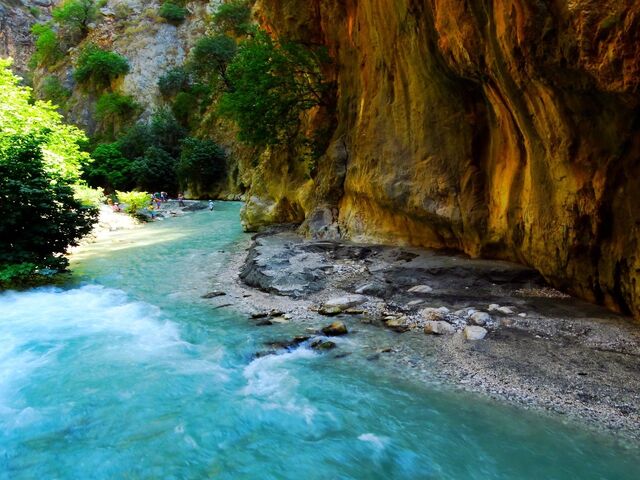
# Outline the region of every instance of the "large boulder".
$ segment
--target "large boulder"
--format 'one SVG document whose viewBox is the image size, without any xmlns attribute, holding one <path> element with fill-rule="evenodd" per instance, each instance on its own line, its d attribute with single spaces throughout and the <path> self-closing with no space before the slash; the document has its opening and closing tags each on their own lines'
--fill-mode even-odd
<svg viewBox="0 0 640 480">
<path fill-rule="evenodd" d="M 324 335 L 329 336 L 339 336 L 347 334 L 348 330 L 346 326 L 343 322 L 337 321 L 325 327 L 321 330 Z"/>
<path fill-rule="evenodd" d="M 485 328 L 478 326 L 467 326 L 464 330 L 464 335 L 467 340 L 475 341 L 484 339 L 488 332 Z"/>
<path fill-rule="evenodd" d="M 450 324 L 444 321 L 427 321 L 424 328 L 424 333 L 427 334 L 443 335 L 448 334 L 455 334 L 455 328 Z"/>
</svg>

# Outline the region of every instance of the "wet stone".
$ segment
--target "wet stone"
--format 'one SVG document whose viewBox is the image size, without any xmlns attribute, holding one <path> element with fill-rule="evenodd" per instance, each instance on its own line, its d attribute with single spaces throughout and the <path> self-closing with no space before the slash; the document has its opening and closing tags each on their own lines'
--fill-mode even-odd
<svg viewBox="0 0 640 480">
<path fill-rule="evenodd" d="M 343 322 L 337 321 L 325 327 L 321 330 L 324 335 L 329 336 L 339 336 L 347 334 L 348 330 L 346 326 Z"/>
</svg>

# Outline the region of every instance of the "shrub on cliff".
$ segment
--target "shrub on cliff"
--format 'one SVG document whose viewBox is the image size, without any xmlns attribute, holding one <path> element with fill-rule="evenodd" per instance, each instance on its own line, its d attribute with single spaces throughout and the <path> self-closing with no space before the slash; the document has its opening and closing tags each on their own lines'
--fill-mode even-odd
<svg viewBox="0 0 640 480">
<path fill-rule="evenodd" d="M 95 0 L 66 0 L 52 10 L 52 18 L 60 26 L 60 32 L 70 43 L 76 43 L 88 34 L 90 24 L 96 20 L 98 15 L 98 9 Z"/>
<path fill-rule="evenodd" d="M 244 0 L 232 0 L 221 4 L 213 15 L 212 20 L 220 32 L 225 33 L 230 33 L 237 36 L 241 36 L 250 32 L 251 28 L 251 8 L 248 1 Z"/>
<path fill-rule="evenodd" d="M 44 98 L 59 106 L 64 106 L 65 102 L 70 98 L 72 92 L 63 86 L 58 77 L 50 75 L 45 77 L 40 87 L 39 91 Z"/>
<path fill-rule="evenodd" d="M 173 1 L 165 1 L 161 6 L 158 12 L 158 14 L 168 22 L 175 25 L 180 24 L 186 18 L 187 10 Z"/>
<path fill-rule="evenodd" d="M 219 101 L 218 110 L 220 114 L 236 122 L 239 128 L 239 140 L 257 146 L 272 145 L 289 141 L 298 134 L 301 114 L 305 111 L 323 104 L 323 96 L 327 86 L 323 80 L 320 70 L 320 64 L 326 60 L 324 52 L 315 50 L 294 42 L 283 42 L 274 40 L 265 31 L 260 31 L 243 43 L 233 61 L 228 67 L 227 74 L 231 86 L 230 90 L 224 93 Z"/>
<path fill-rule="evenodd" d="M 98 90 L 108 88 L 115 79 L 128 73 L 130 69 L 128 61 L 125 57 L 114 52 L 102 49 L 95 45 L 89 45 L 83 49 L 80 55 L 73 75 L 76 81 L 87 86 L 91 86 Z"/>
<path fill-rule="evenodd" d="M 31 67 L 50 65 L 60 60 L 63 56 L 56 33 L 49 24 L 33 24 L 31 31 L 35 38 L 35 51 L 31 59 Z"/>
<path fill-rule="evenodd" d="M 191 86 L 191 76 L 183 67 L 177 67 L 167 71 L 158 79 L 158 87 L 160 92 L 163 97 L 168 98 L 174 97 L 180 92 L 189 90 Z"/>
<path fill-rule="evenodd" d="M 140 109 L 139 105 L 132 96 L 124 95 L 117 92 L 112 93 L 105 93 L 97 100 L 95 116 L 100 123 L 100 128 L 103 133 L 112 136 L 124 128 L 128 123 L 132 122 Z"/>
</svg>

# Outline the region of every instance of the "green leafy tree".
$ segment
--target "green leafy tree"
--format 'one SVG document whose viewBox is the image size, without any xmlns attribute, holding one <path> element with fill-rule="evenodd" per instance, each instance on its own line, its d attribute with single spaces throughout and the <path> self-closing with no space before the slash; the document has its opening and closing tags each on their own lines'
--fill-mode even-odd
<svg viewBox="0 0 640 480">
<path fill-rule="evenodd" d="M 182 127 L 170 110 L 166 108 L 162 108 L 153 113 L 148 125 L 153 145 L 161 148 L 175 158 L 179 156 L 181 149 L 181 142 L 187 134 L 186 128 Z"/>
<path fill-rule="evenodd" d="M 47 102 L 33 101 L 32 89 L 19 85 L 20 79 L 10 71 L 11 60 L 0 59 L 0 146 L 4 145 L 11 136 L 20 135 L 32 135 L 41 137 L 44 162 L 48 169 L 71 181 L 75 181 L 80 177 L 81 167 L 89 160 L 89 155 L 81 150 L 81 146 L 87 139 L 83 132 L 77 128 L 62 122 L 62 117 L 57 111 L 55 106 Z M 42 136 L 43 131 L 49 132 Z"/>
<path fill-rule="evenodd" d="M 133 161 L 124 156 L 117 143 L 99 144 L 91 154 L 92 162 L 86 167 L 84 177 L 90 186 L 99 187 L 103 187 L 112 192 L 116 190 L 128 190 L 135 187 L 135 180 L 133 177 Z"/>
<path fill-rule="evenodd" d="M 249 2 L 245 0 L 232 0 L 221 4 L 213 15 L 213 22 L 221 33 L 229 33 L 238 36 L 246 35 L 252 30 L 251 21 L 251 8 Z"/>
<path fill-rule="evenodd" d="M 5 286 L 11 281 L 27 277 L 35 273 L 37 269 L 53 269 L 60 270 L 66 268 L 68 261 L 63 255 L 69 246 L 76 245 L 79 239 L 89 233 L 97 217 L 97 209 L 84 207 L 75 197 L 69 181 L 58 174 L 48 169 L 43 156 L 44 139 L 50 133 L 43 131 L 39 138 L 34 135 L 11 136 L 5 139 L 0 147 L 0 235 L 0 272 Z"/>
<path fill-rule="evenodd" d="M 143 157 L 136 160 L 133 166 L 133 170 L 136 180 L 137 186 L 146 190 L 175 192 L 177 188 L 176 161 L 171 155 L 161 148 L 156 146 L 149 147 Z"/>
<path fill-rule="evenodd" d="M 323 97 L 328 87 L 323 81 L 319 66 L 325 60 L 324 52 L 314 50 L 295 42 L 277 42 L 264 31 L 258 31 L 255 36 L 245 41 L 226 71 L 232 88 L 220 98 L 218 110 L 220 114 L 236 122 L 239 128 L 239 140 L 257 146 L 272 145 L 290 141 L 299 134 L 301 113 L 324 103 Z"/>
<path fill-rule="evenodd" d="M 52 18 L 60 27 L 61 32 L 67 40 L 76 43 L 88 34 L 90 24 L 97 20 L 98 8 L 94 0 L 65 0 L 58 6 L 52 10 Z"/>
<path fill-rule="evenodd" d="M 208 83 L 212 83 L 221 79 L 228 88 L 232 88 L 231 83 L 227 75 L 227 67 L 236 54 L 237 48 L 236 42 L 231 38 L 225 35 L 216 35 L 201 38 L 195 45 L 191 51 L 188 63 L 189 68 L 202 80 Z"/>
<path fill-rule="evenodd" d="M 86 86 L 90 86 L 98 90 L 103 90 L 111 86 L 112 82 L 119 77 L 126 75 L 131 70 L 127 59 L 123 56 L 111 51 L 102 49 L 94 44 L 85 47 L 82 51 L 80 55 L 73 75 L 76 81 Z"/>
<path fill-rule="evenodd" d="M 186 187 L 194 184 L 199 188 L 206 188 L 219 181 L 224 175 L 226 167 L 226 155 L 223 149 L 215 143 L 211 141 L 189 137 L 182 142 L 182 150 L 177 170 L 178 176 L 181 186 Z"/>
</svg>

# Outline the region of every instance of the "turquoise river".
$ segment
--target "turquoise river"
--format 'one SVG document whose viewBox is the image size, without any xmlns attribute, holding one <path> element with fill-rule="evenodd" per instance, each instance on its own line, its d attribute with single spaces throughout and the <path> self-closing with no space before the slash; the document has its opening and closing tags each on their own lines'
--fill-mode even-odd
<svg viewBox="0 0 640 480">
<path fill-rule="evenodd" d="M 215 309 L 199 296 L 217 282 L 224 287 L 223 268 L 232 253 L 247 246 L 238 222 L 239 203 L 219 204 L 214 212 L 204 211 L 120 233 L 82 249 L 72 257 L 73 279 L 64 287 L 0 294 L 0 479 L 311 479 L 640 479 L 640 451 L 637 447 L 607 434 L 599 434 L 564 419 L 523 410 L 401 375 L 387 365 L 356 354 L 337 359 L 334 354 L 319 354 L 303 347 L 290 353 L 253 358 L 265 341 L 301 333 L 295 323 L 258 328 L 232 307 Z M 392 333 L 374 329 L 353 335 L 340 347 L 358 351 L 358 344 Z"/>
</svg>

